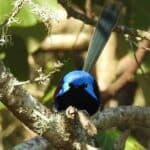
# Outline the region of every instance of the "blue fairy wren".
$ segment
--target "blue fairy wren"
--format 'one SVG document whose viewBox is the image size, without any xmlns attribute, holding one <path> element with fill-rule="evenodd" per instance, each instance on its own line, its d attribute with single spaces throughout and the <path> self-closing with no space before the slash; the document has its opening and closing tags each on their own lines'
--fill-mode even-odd
<svg viewBox="0 0 150 150">
<path fill-rule="evenodd" d="M 118 19 L 118 17 L 120 13 L 120 5 L 117 4 L 119 3 L 114 3 L 104 8 L 100 16 L 98 21 L 93 35 L 90 42 L 86 59 L 85 60 L 84 65 L 82 70 L 75 70 L 70 72 L 63 77 L 59 83 L 58 87 L 56 90 L 54 98 L 54 106 L 57 111 L 61 111 L 66 110 L 68 106 L 73 106 L 80 110 L 85 110 L 90 114 L 88 115 L 93 115 L 97 111 L 100 106 L 101 102 L 101 97 L 99 89 L 96 81 L 90 72 L 92 67 L 95 63 L 100 54 L 108 40 L 113 29 Z"/>
</svg>

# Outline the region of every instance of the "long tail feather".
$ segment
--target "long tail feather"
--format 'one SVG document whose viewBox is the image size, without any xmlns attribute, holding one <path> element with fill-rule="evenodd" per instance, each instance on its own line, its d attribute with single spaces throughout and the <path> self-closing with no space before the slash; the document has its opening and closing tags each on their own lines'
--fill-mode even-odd
<svg viewBox="0 0 150 150">
<path fill-rule="evenodd" d="M 111 5 L 104 8 L 100 16 L 94 33 L 89 45 L 87 57 L 84 63 L 83 70 L 87 71 L 88 72 L 90 71 L 92 67 L 95 63 L 101 52 L 108 40 L 113 28 L 115 25 L 118 19 L 118 17 L 120 13 L 121 5 L 117 3 L 115 3 Z"/>
</svg>

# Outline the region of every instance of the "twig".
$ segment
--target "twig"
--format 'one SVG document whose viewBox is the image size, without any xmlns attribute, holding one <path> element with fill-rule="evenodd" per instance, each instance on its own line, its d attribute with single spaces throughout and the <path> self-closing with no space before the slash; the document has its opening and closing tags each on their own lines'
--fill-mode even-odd
<svg viewBox="0 0 150 150">
<path fill-rule="evenodd" d="M 58 0 L 59 3 L 65 8 L 67 12 L 69 17 L 73 17 L 77 19 L 82 20 L 84 23 L 94 26 L 97 24 L 97 20 L 92 19 L 86 16 L 86 15 L 79 12 L 75 10 L 72 6 L 68 5 L 67 0 Z M 128 34 L 133 37 L 135 38 L 137 37 L 141 37 L 139 38 L 150 40 L 150 32 L 149 32 L 142 30 L 130 28 L 123 25 L 116 25 L 116 28 L 115 26 L 114 31 L 118 32 L 118 33 L 122 32 L 120 33 Z"/>
<path fill-rule="evenodd" d="M 57 9 L 57 12 L 55 9 L 55 11 L 46 6 L 42 6 L 38 4 L 37 5 L 34 1 L 30 0 L 26 0 L 26 3 L 29 7 L 33 14 L 34 14 L 39 17 L 41 21 L 45 24 L 48 30 L 49 31 L 50 31 L 52 26 L 51 22 L 54 21 L 58 21 L 62 20 L 67 17 L 67 15 L 65 11 L 63 10 Z"/>
<path fill-rule="evenodd" d="M 16 20 L 15 19 L 16 15 L 19 13 L 24 4 L 24 1 L 26 0 L 16 0 L 14 3 L 14 7 L 12 11 L 9 16 L 10 17 L 8 17 L 1 23 L 0 24 L 0 31 L 1 31 L 0 35 L 1 33 L 0 38 L 0 46 L 4 46 L 5 45 L 9 42 L 11 43 L 11 35 L 7 35 L 8 33 L 8 27 L 13 23 L 18 21 Z"/>
<path fill-rule="evenodd" d="M 91 19 L 84 14 L 79 12 L 75 10 L 72 6 L 68 5 L 67 0 L 58 0 L 58 1 L 66 10 L 68 14 L 68 17 L 73 17 L 77 19 L 81 20 L 87 24 L 95 26 L 97 24 L 97 20 L 95 20 Z"/>
<path fill-rule="evenodd" d="M 125 34 L 129 34 L 131 36 L 135 38 L 139 38 L 137 37 L 142 38 L 139 40 L 144 39 L 150 40 L 150 32 L 148 31 L 141 30 L 137 29 L 130 28 L 126 26 L 122 25 L 117 25 L 115 29 L 114 30 L 119 33 L 120 32 Z"/>
<path fill-rule="evenodd" d="M 140 63 L 139 63 L 137 58 L 136 55 L 134 48 L 134 46 L 132 40 L 133 39 L 129 39 L 129 43 L 132 51 L 133 51 L 133 53 L 135 60 L 138 65 L 138 67 L 141 71 L 144 75 L 144 71 Z"/>
<path fill-rule="evenodd" d="M 25 1 L 26 0 L 18 0 L 14 3 L 14 7 L 11 13 L 8 18 L 7 18 L 0 24 L 0 28 L 4 27 L 5 26 L 9 26 L 16 21 L 14 20 L 16 19 L 14 19 L 21 9 Z"/>
<path fill-rule="evenodd" d="M 146 40 L 143 40 L 143 41 L 139 43 L 139 46 L 137 50 L 135 55 L 137 59 L 138 63 L 137 65 L 137 63 L 134 59 L 130 59 L 130 60 L 128 63 L 125 59 L 124 61 L 126 62 L 122 63 L 126 66 L 124 67 L 125 66 L 121 66 L 125 68 L 124 69 L 122 73 L 117 79 L 117 80 L 113 82 L 115 83 L 113 83 L 104 91 L 102 91 L 102 92 L 104 103 L 106 103 L 108 99 L 114 96 L 115 96 L 116 93 L 123 87 L 128 83 L 133 81 L 134 77 L 139 66 L 139 64 L 141 64 L 144 58 L 148 51 L 142 48 L 145 47 L 149 48 L 150 46 L 150 41 Z"/>
<path fill-rule="evenodd" d="M 54 65 L 54 70 L 51 71 L 46 75 L 43 73 L 42 68 L 41 68 L 37 70 L 38 76 L 39 77 L 37 77 L 32 80 L 22 81 L 17 83 L 17 81 L 15 85 L 15 86 L 26 85 L 24 84 L 34 83 L 38 83 L 43 84 L 50 79 L 51 76 L 57 72 L 59 72 L 61 67 L 64 65 L 64 64 L 59 61 L 55 64 Z"/>
<path fill-rule="evenodd" d="M 86 14 L 90 19 L 92 16 L 92 0 L 86 0 L 85 2 L 85 6 Z"/>
</svg>

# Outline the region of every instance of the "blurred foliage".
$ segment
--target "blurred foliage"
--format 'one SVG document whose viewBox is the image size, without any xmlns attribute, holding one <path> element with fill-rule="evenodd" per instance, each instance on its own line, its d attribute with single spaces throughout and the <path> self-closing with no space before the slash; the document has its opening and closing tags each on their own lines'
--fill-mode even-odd
<svg viewBox="0 0 150 150">
<path fill-rule="evenodd" d="M 27 60 L 28 59 L 28 55 L 25 43 L 23 39 L 16 37 L 18 36 L 14 36 L 12 37 L 13 39 L 13 43 L 14 41 L 13 45 L 9 45 L 6 47 L 1 49 L 1 52 L 2 50 L 4 54 L 5 52 L 5 57 L 4 61 L 6 65 L 6 67 L 7 65 L 10 69 L 19 80 L 27 80 L 29 76 L 29 68 Z"/>
<path fill-rule="evenodd" d="M 61 51 L 54 52 L 48 51 L 46 52 L 40 49 L 41 42 L 46 38 L 48 34 L 46 26 L 41 22 L 38 16 L 34 15 L 27 5 L 25 5 L 18 14 L 15 19 L 19 21 L 8 28 L 7 37 L 9 41 L 6 45 L 0 47 L 0 59 L 4 60 L 6 65 L 16 77 L 20 80 L 26 80 L 34 77 L 36 70 L 41 67 L 47 72 L 51 71 L 53 69 L 52 64 L 58 60 L 64 63 L 63 69 L 61 68 L 60 72 L 55 73 L 50 79 L 50 83 L 45 87 L 38 84 L 36 85 L 30 85 L 29 91 L 34 89 L 33 95 L 40 97 L 43 102 L 49 107 L 53 106 L 52 105 L 53 94 L 58 82 L 65 73 L 77 68 L 77 63 L 81 63 L 77 61 L 74 56 L 77 55 L 73 52 L 59 52 Z M 125 7 L 122 16 L 120 19 L 120 23 L 134 28 L 147 30 L 149 26 L 150 18 L 149 11 L 150 1 L 148 0 L 139 1 L 133 0 L 128 0 L 124 1 Z M 147 73 L 144 75 L 140 73 L 136 76 L 139 86 L 142 90 L 147 105 L 150 105 L 149 96 L 149 82 L 150 78 L 149 74 L 150 66 L 150 55 L 148 54 L 145 59 L 142 65 Z M 99 134 L 96 139 L 98 145 L 106 150 L 112 150 L 113 144 L 122 133 L 118 130 L 111 130 Z M 5 144 L 4 149 L 9 149 L 13 145 L 18 143 L 25 138 L 24 130 L 20 124 L 19 125 L 20 127 L 15 130 L 17 132 L 10 132 L 9 136 L 1 137 L 3 140 L 1 144 Z M 125 42 L 123 35 L 118 35 L 118 46 L 117 59 L 121 58 L 127 54 L 133 55 L 133 51 L 128 42 Z M 0 0 L 0 22 L 2 22 L 9 16 L 12 11 L 13 5 L 16 2 L 12 0 Z M 0 121 L 0 126 L 5 131 L 6 127 L 15 122 L 13 117 L 7 113 L 2 113 L 5 111 L 3 105 L 0 105 L 1 115 Z M 60 9 L 60 6 L 57 2 L 57 0 L 32 0 L 41 6 L 45 6 L 52 10 Z M 144 147 L 133 137 L 129 137 L 127 141 L 125 150 L 144 150 Z M 104 4 L 111 0 L 93 0 L 92 3 L 93 12 L 98 15 L 100 11 Z M 85 1 L 77 0 L 68 1 L 73 5 L 85 11 Z M 42 93 L 40 96 L 37 94 Z M 32 58 L 32 61 L 28 60 Z M 10 119 L 12 121 L 6 121 Z M 66 32 L 64 30 L 64 35 Z"/>
<path fill-rule="evenodd" d="M 4 1 L 2 0 L 0 0 L 0 22 L 4 21 L 6 18 L 7 17 L 9 16 L 10 12 L 11 12 L 13 7 L 12 2 L 13 4 L 12 0 L 6 0 L 8 1 L 4 3 Z"/>
<path fill-rule="evenodd" d="M 114 146 L 117 142 L 117 139 L 118 141 L 122 133 L 119 131 L 115 129 L 110 129 L 106 131 L 104 131 L 102 132 L 97 135 L 96 140 L 97 146 L 100 146 L 102 149 L 107 150 L 115 150 Z M 125 146 L 125 150 L 146 150 L 136 139 L 130 136 L 129 136 L 126 141 Z"/>
<path fill-rule="evenodd" d="M 143 29 L 148 28 L 149 26 L 150 17 L 148 13 L 149 8 L 150 4 L 150 1 L 148 0 L 141 1 L 131 0 L 127 0 L 125 3 L 127 7 L 125 8 L 127 8 L 126 11 L 127 13 L 125 23 L 133 27 Z"/>
<path fill-rule="evenodd" d="M 59 81 L 61 80 L 62 76 L 63 76 L 68 72 L 74 68 L 75 68 L 75 65 L 73 61 L 71 61 L 73 60 L 68 58 L 71 58 L 73 55 L 73 53 L 69 53 L 65 54 L 63 58 L 58 58 L 60 61 L 64 63 L 64 65 L 62 69 L 61 67 L 61 71 L 56 74 L 54 74 L 53 78 L 52 78 L 50 83 L 46 91 L 45 92 L 45 96 L 43 98 L 44 101 L 47 102 L 48 105 L 50 105 L 53 103 L 51 102 L 53 99 L 53 95 L 55 90 L 57 86 Z"/>
</svg>

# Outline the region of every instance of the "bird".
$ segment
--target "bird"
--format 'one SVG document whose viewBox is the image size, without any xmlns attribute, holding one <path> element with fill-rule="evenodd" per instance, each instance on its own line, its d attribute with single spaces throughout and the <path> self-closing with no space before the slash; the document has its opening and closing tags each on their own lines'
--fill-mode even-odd
<svg viewBox="0 0 150 150">
<path fill-rule="evenodd" d="M 104 7 L 101 14 L 99 18 L 94 32 L 89 45 L 86 59 L 85 60 L 82 70 L 74 70 L 66 74 L 60 81 L 54 95 L 54 107 L 57 112 L 66 110 L 69 106 L 73 106 L 79 110 L 86 110 L 90 116 L 91 116 L 96 113 L 100 106 L 102 98 L 101 97 L 100 91 L 97 83 L 95 79 L 91 73 L 90 72 L 92 68 L 108 40 L 113 29 L 117 22 L 121 7 L 116 3 L 111 4 L 111 5 Z"/>
</svg>

